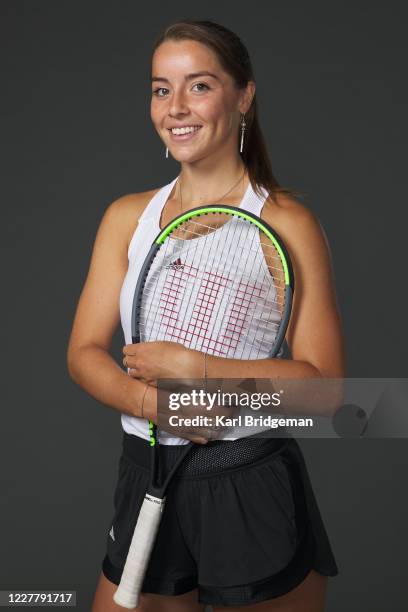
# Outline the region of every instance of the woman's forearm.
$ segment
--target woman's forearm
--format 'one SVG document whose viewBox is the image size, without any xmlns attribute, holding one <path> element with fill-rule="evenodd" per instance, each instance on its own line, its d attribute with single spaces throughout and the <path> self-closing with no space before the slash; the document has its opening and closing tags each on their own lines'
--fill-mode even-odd
<svg viewBox="0 0 408 612">
<path fill-rule="evenodd" d="M 240 378 L 267 379 L 266 388 L 284 392 L 284 399 L 278 409 L 273 408 L 268 411 L 289 415 L 302 415 L 332 417 L 343 403 L 343 382 L 341 377 L 325 378 L 321 371 L 308 362 L 273 358 L 250 361 L 246 360 L 227 359 L 214 356 L 207 356 L 207 379 L 229 379 Z M 197 373 L 201 370 L 197 362 Z M 196 361 L 200 361 L 199 356 Z"/>
<path fill-rule="evenodd" d="M 137 379 L 131 377 L 121 368 L 107 351 L 97 346 L 86 346 L 78 349 L 68 357 L 68 370 L 71 377 L 77 384 L 98 401 L 121 412 L 134 416 L 141 416 L 141 405 L 145 384 Z"/>
<path fill-rule="evenodd" d="M 255 360 L 250 360 L 228 359 L 220 357 L 207 355 L 207 377 L 210 378 L 271 378 L 317 378 L 322 375 L 317 368 L 307 362 L 274 358 Z M 200 364 L 196 370 L 200 371 Z"/>
</svg>

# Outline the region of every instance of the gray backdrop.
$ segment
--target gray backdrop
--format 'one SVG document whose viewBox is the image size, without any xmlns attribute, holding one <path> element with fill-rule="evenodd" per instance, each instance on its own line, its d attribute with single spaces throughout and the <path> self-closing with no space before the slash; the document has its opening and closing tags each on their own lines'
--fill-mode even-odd
<svg viewBox="0 0 408 612">
<path fill-rule="evenodd" d="M 2 333 L 1 499 L 0 504 L 1 548 L 0 589 L 72 589 L 78 592 L 78 610 L 88 611 L 99 572 L 111 516 L 121 438 L 120 413 L 97 403 L 70 380 L 66 367 L 66 348 L 77 301 L 85 278 L 97 227 L 108 204 L 121 195 L 160 187 L 176 177 L 179 167 L 173 159 L 165 159 L 164 148 L 151 123 L 149 71 L 152 44 L 161 27 L 180 17 L 210 18 L 236 31 L 247 45 L 254 65 L 262 125 L 278 181 L 309 193 L 306 201 L 322 222 L 330 241 L 347 345 L 348 377 L 404 377 L 407 363 L 405 270 L 400 261 L 406 258 L 406 62 L 407 58 L 406 5 L 401 2 L 291 2 L 287 3 L 226 1 L 192 6 L 191 2 L 152 3 L 64 0 L 3 0 L 0 4 L 1 75 Z M 303 440 L 301 444 L 340 570 L 339 576 L 329 582 L 328 611 L 405 611 L 407 604 L 407 501 L 405 461 L 406 440 L 338 440 Z M 119 328 L 112 349 L 119 360 L 124 342 Z"/>
</svg>

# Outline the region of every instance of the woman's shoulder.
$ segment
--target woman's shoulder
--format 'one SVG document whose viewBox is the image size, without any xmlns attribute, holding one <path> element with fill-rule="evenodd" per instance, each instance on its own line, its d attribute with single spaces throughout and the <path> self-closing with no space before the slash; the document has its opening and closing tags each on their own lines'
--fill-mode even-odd
<svg viewBox="0 0 408 612">
<path fill-rule="evenodd" d="M 111 217 L 112 221 L 123 233 L 124 238 L 128 247 L 139 220 L 143 212 L 151 200 L 160 188 L 156 188 L 148 191 L 131 193 L 126 194 L 119 197 L 109 204 L 105 212 L 105 214 Z"/>
<path fill-rule="evenodd" d="M 316 214 L 305 204 L 295 197 L 285 193 L 276 192 L 272 200 L 271 196 L 268 197 L 262 210 L 262 217 L 279 235 L 289 249 L 294 252 L 298 252 L 307 245 L 320 244 L 326 240 L 324 230 Z"/>
<path fill-rule="evenodd" d="M 284 192 L 275 192 L 272 199 L 271 195 L 269 195 L 266 200 L 263 209 L 263 218 L 267 221 L 267 217 L 270 219 L 275 218 L 278 223 L 287 223 L 289 224 L 304 219 L 312 219 L 316 217 L 312 210 L 305 204 L 296 197 Z"/>
<path fill-rule="evenodd" d="M 157 188 L 148 191 L 131 193 L 120 196 L 109 205 L 107 209 L 110 209 L 119 216 L 126 218 L 127 215 L 133 216 L 135 213 L 140 216 L 148 204 L 154 196 L 161 188 Z"/>
</svg>

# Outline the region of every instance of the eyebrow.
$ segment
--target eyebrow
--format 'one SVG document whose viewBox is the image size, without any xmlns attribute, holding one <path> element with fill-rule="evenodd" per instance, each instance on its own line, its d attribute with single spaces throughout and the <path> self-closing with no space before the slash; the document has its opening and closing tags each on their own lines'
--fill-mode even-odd
<svg viewBox="0 0 408 612">
<path fill-rule="evenodd" d="M 207 76 L 212 77 L 218 80 L 221 80 L 216 75 L 210 72 L 206 71 L 202 71 L 200 72 L 191 73 L 189 74 L 184 77 L 185 81 L 188 81 L 198 77 Z M 159 81 L 165 82 L 167 83 L 171 82 L 166 78 L 157 76 L 153 76 L 151 79 L 152 82 Z"/>
</svg>

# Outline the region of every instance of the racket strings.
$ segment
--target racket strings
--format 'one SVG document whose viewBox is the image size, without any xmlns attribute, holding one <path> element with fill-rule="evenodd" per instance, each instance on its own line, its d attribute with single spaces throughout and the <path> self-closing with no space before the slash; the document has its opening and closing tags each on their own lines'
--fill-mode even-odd
<svg viewBox="0 0 408 612">
<path fill-rule="evenodd" d="M 226 300 L 230 306 L 229 311 L 225 312 L 224 317 L 220 325 L 221 332 L 218 336 L 216 345 L 211 346 L 202 345 L 206 350 L 211 349 L 221 355 L 229 354 L 236 349 L 239 340 L 246 328 L 246 312 L 249 308 L 251 303 L 250 292 L 245 292 L 241 286 L 242 280 L 242 271 L 240 279 L 239 271 L 235 265 L 235 261 L 242 256 L 242 250 L 241 245 L 245 240 L 245 233 L 248 228 L 247 224 L 241 222 L 240 226 L 233 219 L 228 223 L 222 227 L 227 227 L 226 237 L 224 235 L 224 244 L 230 245 L 224 256 L 223 265 L 223 273 L 228 280 L 233 278 L 238 279 L 238 285 L 230 282 L 228 291 L 228 282 L 224 289 L 226 296 Z M 214 313 L 215 320 L 220 319 L 220 311 L 223 301 L 219 299 L 217 308 Z M 213 256 L 212 268 L 214 267 L 217 257 L 216 249 L 217 245 L 214 240 L 212 252 Z M 240 227 L 240 233 L 235 237 L 234 232 L 235 227 Z M 247 273 L 250 279 L 252 275 L 252 269 Z M 245 260 L 250 260 L 247 254 Z"/>
<path fill-rule="evenodd" d="M 172 233 L 171 238 L 176 232 L 185 236 L 192 234 L 204 239 L 199 242 L 201 248 L 197 248 L 197 240 L 167 240 L 161 250 L 160 263 L 169 262 L 164 271 L 163 266 L 153 273 L 146 284 L 141 309 L 140 326 L 146 339 L 157 339 L 157 334 L 164 330 L 165 339 L 180 341 L 187 347 L 223 355 L 230 355 L 235 351 L 244 332 L 249 331 L 244 344 L 241 348 L 245 351 L 258 335 L 257 346 L 252 348 L 252 358 L 256 358 L 266 344 L 271 349 L 271 331 L 276 335 L 284 307 L 284 292 L 282 288 L 283 268 L 275 247 L 268 245 L 269 250 L 275 251 L 274 257 L 266 257 L 262 245 L 266 245 L 258 229 L 247 221 L 238 220 L 234 218 L 223 224 L 224 231 L 222 236 L 211 226 L 196 220 L 187 222 Z M 240 261 L 250 262 L 244 270 L 238 266 Z M 198 294 L 188 285 L 200 284 Z M 215 322 L 219 322 L 215 333 L 210 333 L 210 324 L 213 331 Z M 218 261 L 220 249 L 224 256 L 222 261 Z M 179 313 L 179 305 L 182 301 L 184 312 Z M 200 231 L 191 232 L 191 228 L 200 227 Z M 267 265 L 269 260 L 281 265 Z M 252 230 L 252 238 L 249 243 L 250 232 L 248 225 Z M 258 265 L 262 259 L 265 265 Z M 261 300 L 261 306 L 256 304 Z"/>
<path fill-rule="evenodd" d="M 245 309 L 245 307 L 253 297 L 259 297 L 256 286 L 247 282 L 241 281 L 241 285 L 238 290 L 231 306 L 231 316 L 236 316 L 236 320 L 228 321 L 227 325 L 233 333 L 228 335 L 227 344 L 233 343 L 233 334 L 240 332 L 240 320 Z M 174 308 L 177 296 L 177 286 L 180 282 L 176 279 L 177 273 L 172 273 L 173 277 L 169 285 L 169 294 L 167 300 L 170 304 L 170 309 L 166 303 L 163 308 L 164 312 L 168 317 L 168 329 L 174 330 L 177 326 L 177 318 L 172 316 L 171 310 Z M 203 312 L 196 316 L 201 322 L 199 332 L 191 335 L 189 338 L 198 340 L 207 325 L 211 311 L 210 303 L 214 301 L 210 297 L 206 303 L 200 305 Z M 267 324 L 268 320 L 256 317 L 254 311 L 253 320 L 258 321 L 258 325 Z M 211 279 L 211 282 L 206 284 L 212 285 L 213 288 L 222 284 Z M 178 339 L 185 340 L 185 334 L 182 334 Z M 248 300 L 248 293 L 252 294 Z M 204 301 L 203 295 L 200 302 Z M 283 309 L 280 305 L 279 312 Z"/>
<path fill-rule="evenodd" d="M 234 254 L 233 249 L 241 244 L 243 235 L 245 230 L 245 224 L 241 222 L 240 232 L 236 237 L 235 246 L 232 233 L 237 225 L 233 223 L 234 218 L 231 218 L 226 225 L 227 229 L 226 235 L 218 233 L 210 245 L 209 264 L 210 269 L 214 269 L 217 265 L 218 253 L 218 243 L 224 239 L 222 246 L 229 244 L 228 251 L 225 252 L 223 260 L 221 263 L 222 267 L 221 277 L 217 279 L 218 285 L 223 287 L 224 300 L 218 298 L 218 308 L 215 308 L 216 303 L 217 291 L 204 292 L 204 296 L 203 300 L 206 306 L 203 318 L 206 331 L 207 333 L 212 318 L 216 321 L 220 321 L 220 311 L 222 306 L 227 300 L 231 305 L 231 312 L 234 306 L 233 285 L 230 279 L 234 278 Z M 216 332 L 218 337 L 215 343 L 201 344 L 205 351 L 221 355 L 231 354 L 231 351 L 236 348 L 234 340 L 234 334 L 239 333 L 236 329 L 232 329 L 229 325 L 231 321 L 231 313 L 227 321 L 221 320 Z M 228 328 L 230 332 L 230 337 L 226 336 Z M 210 331 L 209 337 L 213 336 Z M 228 292 L 228 282 L 230 288 Z M 226 311 L 223 318 L 227 315 Z M 214 283 L 211 288 L 214 289 Z M 237 318 L 232 320 L 237 321 Z"/>
<path fill-rule="evenodd" d="M 233 273 L 231 253 L 232 243 L 230 236 L 231 230 L 234 226 L 231 217 L 225 215 L 221 218 L 227 219 L 227 223 L 222 227 L 223 233 L 218 232 L 216 235 L 213 228 L 205 224 L 202 219 L 198 222 L 192 218 L 187 225 L 187 231 L 194 227 L 201 226 L 201 229 L 207 230 L 206 234 L 206 241 L 204 248 L 208 253 L 205 271 L 205 280 L 201 285 L 195 306 L 196 310 L 196 319 L 200 321 L 198 337 L 204 332 L 204 337 L 200 348 L 208 352 L 211 347 L 215 353 L 216 346 L 210 347 L 210 342 L 206 345 L 205 340 L 213 335 L 209 328 L 211 320 L 217 321 L 222 300 L 218 300 L 218 307 L 215 311 L 217 294 L 221 287 L 224 294 L 229 290 L 227 288 Z M 220 266 L 217 260 L 218 242 L 224 234 L 224 245 L 229 243 L 229 249 L 224 255 L 224 261 L 221 262 L 222 270 L 218 276 L 216 271 L 220 270 Z M 185 328 L 186 320 L 188 309 L 184 310 L 184 317 L 180 327 Z M 218 352 L 222 354 L 223 348 L 218 344 Z M 241 232 L 238 241 L 239 244 L 243 230 L 241 225 Z M 210 216 L 214 222 L 214 215 Z M 193 347 L 197 348 L 197 341 Z M 225 235 L 225 226 L 228 230 Z"/>
<path fill-rule="evenodd" d="M 259 256 L 260 252 L 260 248 L 262 248 L 263 253 L 266 264 L 274 279 L 277 291 L 284 295 L 285 289 L 285 285 L 284 272 L 281 259 L 279 254 L 276 250 L 275 246 L 264 242 L 260 241 L 258 246 L 251 248 L 246 245 L 242 246 L 238 244 L 234 244 L 234 257 L 232 261 L 233 262 L 239 259 L 250 259 L 251 252 L 252 253 Z M 186 240 L 181 240 L 183 244 L 178 251 L 176 248 L 171 254 L 166 256 L 163 260 L 179 259 L 181 255 L 186 256 L 189 254 L 191 248 L 197 248 L 195 247 L 186 247 L 185 244 Z M 267 254 L 263 251 L 263 247 L 271 249 L 274 253 L 273 255 Z M 231 272 L 237 273 L 238 268 L 231 269 Z M 186 268 L 186 265 L 180 266 L 180 269 Z M 199 236 L 204 236 L 201 234 L 196 234 Z M 200 272 L 198 268 L 196 272 Z"/>
<path fill-rule="evenodd" d="M 267 331 L 270 326 L 265 325 L 262 337 L 258 339 L 260 329 L 259 325 L 254 327 L 255 314 L 258 310 L 256 304 L 257 300 L 255 298 L 255 306 L 252 310 L 252 315 L 248 323 L 248 332 L 245 337 L 241 352 L 241 357 L 245 352 L 249 344 L 252 347 L 258 346 L 258 351 L 257 358 L 262 349 Z M 275 297 L 277 295 L 276 290 L 276 283 L 266 283 L 267 276 L 272 275 L 273 280 L 275 281 L 274 275 L 268 267 L 261 268 L 261 270 L 255 274 L 257 274 L 257 283 L 259 283 L 263 290 L 267 287 L 268 288 L 267 293 L 273 292 Z M 268 321 L 270 320 L 270 315 L 277 310 L 271 307 L 271 302 L 276 303 L 278 302 L 273 299 L 271 300 L 269 295 L 263 296 L 264 300 L 262 313 L 269 306 L 270 311 Z M 254 243 L 257 243 L 256 250 L 264 255 L 260 242 L 261 243 L 259 231 L 254 231 L 252 240 L 251 249 L 252 251 Z M 251 275 L 254 274 L 254 266 L 257 259 L 253 258 L 251 273 Z M 280 305 L 278 315 L 281 316 L 282 310 Z M 267 352 L 270 347 L 266 347 Z"/>
<path fill-rule="evenodd" d="M 194 240 L 194 239 L 203 237 L 215 233 L 213 232 L 209 232 L 205 233 L 201 232 L 195 232 L 190 229 L 184 228 L 181 236 L 177 236 L 174 231 L 171 235 L 172 240 L 176 240 L 180 242 L 180 243 L 184 243 L 189 240 Z M 280 259 L 280 255 L 277 253 L 276 248 L 273 244 L 264 241 L 263 243 L 261 240 L 260 245 L 264 248 L 272 252 L 267 255 L 273 259 Z"/>
<path fill-rule="evenodd" d="M 284 281 L 284 273 L 282 265 L 281 258 L 274 245 L 272 245 L 260 242 L 260 246 L 271 249 L 272 253 L 263 254 L 268 267 L 271 272 L 275 272 L 280 274 L 283 281 Z M 260 251 L 258 247 L 250 249 L 246 244 L 242 246 L 238 245 L 235 245 L 235 259 L 238 255 L 243 258 L 249 258 L 251 253 L 258 255 Z M 183 239 L 185 240 L 178 239 L 181 243 L 179 251 L 175 250 L 168 256 L 169 260 L 180 257 L 180 256 L 189 254 L 189 250 L 195 247 L 195 244 L 191 247 L 184 245 L 189 239 Z M 204 234 L 197 234 L 197 236 L 202 238 Z"/>
<path fill-rule="evenodd" d="M 203 225 L 204 229 L 207 228 L 207 232 L 202 232 L 202 236 L 206 238 L 205 245 L 202 240 L 200 244 L 203 250 L 196 249 L 192 261 L 190 261 L 188 270 L 191 272 L 199 269 L 203 251 L 206 253 L 206 269 L 204 269 L 202 277 L 197 279 L 201 282 L 194 309 L 198 321 L 186 321 L 186 318 L 192 309 L 191 301 L 193 298 L 193 292 L 191 291 L 189 296 L 184 295 L 184 301 L 185 307 L 183 320 L 178 321 L 178 315 L 176 318 L 177 323 L 174 323 L 172 327 L 172 339 L 181 340 L 191 348 L 196 348 L 201 337 L 202 346 L 199 348 L 205 348 L 203 345 L 207 334 L 213 308 L 215 301 L 211 295 L 206 295 L 206 290 L 202 291 L 204 284 L 208 284 L 209 278 L 207 269 L 213 268 L 215 263 L 214 243 L 213 239 L 217 237 L 213 231 L 209 232 L 209 226 Z M 198 227 L 199 223 L 190 221 L 183 226 L 183 234 L 188 235 L 190 228 L 194 225 Z M 228 281 L 228 272 L 224 269 L 222 274 L 219 279 L 220 283 Z M 180 252 L 184 251 L 183 258 L 187 257 L 187 250 L 184 245 L 177 254 L 180 258 Z M 178 338 L 174 336 L 178 326 L 181 331 Z M 165 258 L 170 246 L 170 241 L 167 241 Z M 151 300 L 157 302 L 157 297 Z M 212 235 L 207 241 L 208 234 Z M 154 290 L 157 292 L 157 285 Z M 160 316 L 160 306 L 158 310 Z"/>
</svg>

